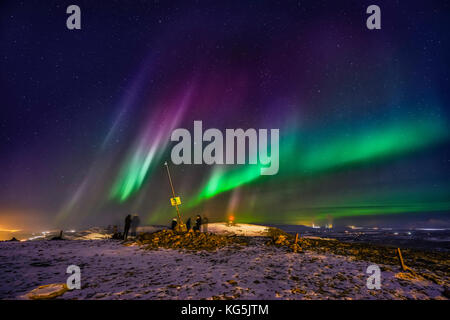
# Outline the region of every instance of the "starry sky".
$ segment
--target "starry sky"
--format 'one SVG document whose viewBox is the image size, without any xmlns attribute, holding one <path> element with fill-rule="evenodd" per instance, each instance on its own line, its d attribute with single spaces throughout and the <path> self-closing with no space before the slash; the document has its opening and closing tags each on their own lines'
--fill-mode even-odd
<svg viewBox="0 0 450 320">
<path fill-rule="evenodd" d="M 449 48 L 449 3 L 445 1 L 185 1 L 5 1 L 0 3 L 0 156 L 0 228 L 60 227 L 117 224 L 129 213 L 138 214 L 146 224 L 166 224 L 176 214 L 169 201 L 171 193 L 163 163 L 169 161 L 177 195 L 182 199 L 181 211 L 184 217 L 200 213 L 217 222 L 233 216 L 237 222 L 303 224 L 400 224 L 404 226 L 450 226 L 450 101 L 448 68 Z M 202 120 L 204 128 L 280 129 L 280 169 L 276 176 L 259 176 L 259 165 L 175 165 L 170 162 L 170 135 L 175 128 L 193 129 L 193 120 Z M 368 30 L 366 9 L 371 3 L 381 6 L 382 30 Z M 68 30 L 66 9 L 71 3 L 81 7 L 81 30 Z"/>
</svg>

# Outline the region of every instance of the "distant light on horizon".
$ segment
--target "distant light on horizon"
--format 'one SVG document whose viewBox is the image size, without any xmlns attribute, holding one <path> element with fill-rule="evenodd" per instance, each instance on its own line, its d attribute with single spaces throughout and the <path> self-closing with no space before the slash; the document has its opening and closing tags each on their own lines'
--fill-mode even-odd
<svg viewBox="0 0 450 320">
<path fill-rule="evenodd" d="M 9 229 L 4 227 L 0 227 L 0 232 L 9 232 L 13 233 L 18 232 L 23 230 L 20 229 Z"/>
</svg>

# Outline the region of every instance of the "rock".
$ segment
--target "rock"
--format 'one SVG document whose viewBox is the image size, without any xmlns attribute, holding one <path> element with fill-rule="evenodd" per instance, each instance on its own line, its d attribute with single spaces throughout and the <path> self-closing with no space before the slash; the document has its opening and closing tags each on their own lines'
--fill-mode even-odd
<svg viewBox="0 0 450 320">
<path fill-rule="evenodd" d="M 237 285 L 237 281 L 233 280 L 228 280 L 227 283 L 231 285 L 236 286 Z"/>
<path fill-rule="evenodd" d="M 302 250 L 301 246 L 298 244 L 293 244 L 289 247 L 293 250 L 292 251 L 296 253 L 297 252 L 301 252 Z"/>
<path fill-rule="evenodd" d="M 275 241 L 275 244 L 282 245 L 286 242 L 286 236 L 282 235 L 279 235 Z"/>
<path fill-rule="evenodd" d="M 111 239 L 118 240 L 123 240 L 123 236 L 122 233 L 118 232 L 114 233 L 111 237 Z"/>
<path fill-rule="evenodd" d="M 191 231 L 184 233 L 178 233 L 171 230 L 163 230 L 158 232 L 142 234 L 138 236 L 135 243 L 139 245 L 144 245 L 146 249 L 150 250 L 160 248 L 188 249 L 189 250 L 206 250 L 213 251 L 218 248 L 235 244 L 245 244 L 246 242 L 243 237 L 239 237 L 222 235 L 218 235 L 210 233 L 195 232 Z"/>
<path fill-rule="evenodd" d="M 269 245 L 274 245 L 278 247 L 286 247 L 290 249 L 294 252 L 296 253 L 298 252 L 302 252 L 302 246 L 299 244 L 303 243 L 300 241 L 297 243 L 295 243 L 294 239 L 291 235 L 278 233 L 276 232 L 272 232 L 274 235 L 271 240 L 268 241 L 264 244 Z"/>
<path fill-rule="evenodd" d="M 25 294 L 24 298 L 29 299 L 35 300 L 39 300 L 52 299 L 62 295 L 67 291 L 68 291 L 68 288 L 66 284 L 50 284 L 46 285 L 40 286 L 39 287 L 30 291 L 29 293 Z"/>
<path fill-rule="evenodd" d="M 63 237 L 63 231 L 61 230 L 58 236 L 55 236 L 50 239 L 51 240 L 64 240 Z"/>
<path fill-rule="evenodd" d="M 291 292 L 294 294 L 306 294 L 307 292 L 308 291 L 298 288 L 295 288 L 291 289 Z"/>
</svg>

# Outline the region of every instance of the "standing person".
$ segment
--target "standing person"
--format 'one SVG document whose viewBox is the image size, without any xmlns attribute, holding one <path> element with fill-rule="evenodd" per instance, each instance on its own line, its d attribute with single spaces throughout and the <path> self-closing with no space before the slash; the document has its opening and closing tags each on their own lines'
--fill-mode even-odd
<svg viewBox="0 0 450 320">
<path fill-rule="evenodd" d="M 126 240 L 127 240 L 129 230 L 131 225 L 131 221 L 132 219 L 130 214 L 128 215 L 127 215 L 125 219 L 125 223 L 123 239 Z"/>
<path fill-rule="evenodd" d="M 186 222 L 186 225 L 188 232 L 191 228 L 191 219 L 190 216 Z"/>
<path fill-rule="evenodd" d="M 134 238 L 137 234 L 137 229 L 140 223 L 140 219 L 139 219 L 138 215 L 134 215 L 131 221 L 131 236 L 134 236 Z"/>
<path fill-rule="evenodd" d="M 193 227 L 194 231 L 198 230 L 199 232 L 201 227 L 202 221 L 202 219 L 200 215 L 197 215 L 196 217 L 195 224 L 194 229 Z"/>
<path fill-rule="evenodd" d="M 175 229 L 177 225 L 177 219 L 175 218 L 173 218 L 171 225 L 171 230 L 175 230 Z"/>
</svg>

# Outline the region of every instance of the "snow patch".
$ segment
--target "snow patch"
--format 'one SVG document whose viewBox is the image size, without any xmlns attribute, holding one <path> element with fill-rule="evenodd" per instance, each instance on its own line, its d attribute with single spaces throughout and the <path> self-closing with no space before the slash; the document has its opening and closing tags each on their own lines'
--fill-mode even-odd
<svg viewBox="0 0 450 320">
<path fill-rule="evenodd" d="M 226 223 L 209 223 L 207 226 L 207 231 L 217 234 L 229 235 L 248 236 L 267 236 L 268 234 L 269 227 L 257 225 L 249 224 L 236 224 L 230 225 Z"/>
</svg>

